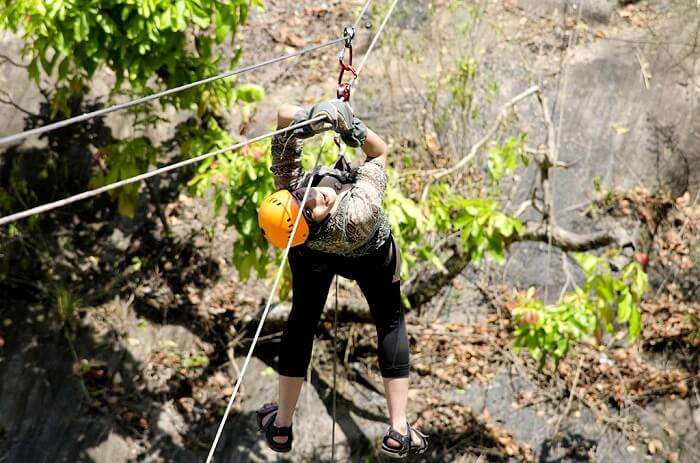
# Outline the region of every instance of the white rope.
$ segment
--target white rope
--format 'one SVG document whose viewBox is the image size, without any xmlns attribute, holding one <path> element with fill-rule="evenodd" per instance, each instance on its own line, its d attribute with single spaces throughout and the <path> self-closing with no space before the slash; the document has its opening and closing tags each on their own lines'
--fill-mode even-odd
<svg viewBox="0 0 700 463">
<path fill-rule="evenodd" d="M 199 162 L 206 159 L 226 152 L 235 150 L 250 144 L 278 134 L 314 123 L 322 120 L 327 116 L 321 115 L 312 119 L 271 132 L 207 153 L 162 167 L 136 176 L 125 179 L 84 192 L 59 200 L 16 213 L 0 218 L 0 226 L 31 216 L 45 212 L 98 195 L 123 186 L 141 181 L 184 166 Z"/>
<path fill-rule="evenodd" d="M 303 207 L 307 199 L 314 177 L 310 176 L 309 181 L 306 187 L 303 198 L 295 219 L 293 228 L 284 251 L 281 263 L 279 267 L 264 310 L 254 336 L 244 363 L 240 371 L 233 391 L 218 429 L 207 458 L 206 463 L 211 462 L 224 427 L 229 413 L 241 384 L 259 336 L 270 308 L 275 293 L 283 272 L 284 266 L 287 260 L 292 241 L 298 228 L 299 221 L 302 215 Z M 316 158 L 315 167 L 316 167 L 323 151 L 323 143 Z"/>
<path fill-rule="evenodd" d="M 372 0 L 367 0 L 360 11 L 354 24 L 353 23 L 353 28 L 356 29 L 371 3 Z"/>
<path fill-rule="evenodd" d="M 367 51 L 363 57 L 359 65 L 356 69 L 356 74 L 351 81 L 349 85 L 353 86 L 358 78 L 369 56 L 373 50 L 387 23 L 398 1 L 399 0 L 394 0 L 384 18 Z"/>
</svg>

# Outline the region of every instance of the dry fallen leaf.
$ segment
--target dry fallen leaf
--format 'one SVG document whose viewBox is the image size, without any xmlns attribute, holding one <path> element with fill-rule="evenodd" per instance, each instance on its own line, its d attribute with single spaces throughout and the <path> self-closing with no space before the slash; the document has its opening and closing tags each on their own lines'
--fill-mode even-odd
<svg viewBox="0 0 700 463">
<path fill-rule="evenodd" d="M 436 135 L 432 132 L 428 131 L 429 132 L 425 132 L 425 140 L 426 146 L 429 151 L 432 155 L 439 155 L 441 152 L 441 147 L 437 139 Z"/>
<path fill-rule="evenodd" d="M 648 450 L 650 454 L 654 455 L 658 451 L 662 450 L 663 448 L 663 444 L 660 440 L 656 439 L 653 439 L 648 442 Z"/>
</svg>

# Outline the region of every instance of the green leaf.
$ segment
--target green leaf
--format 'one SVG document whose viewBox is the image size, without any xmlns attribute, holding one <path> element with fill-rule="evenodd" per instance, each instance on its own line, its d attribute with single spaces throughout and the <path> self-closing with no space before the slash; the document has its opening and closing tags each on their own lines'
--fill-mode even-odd
<svg viewBox="0 0 700 463">
<path fill-rule="evenodd" d="M 38 67 L 38 59 L 34 58 L 29 64 L 27 68 L 28 75 L 34 80 L 37 82 L 40 80 L 40 75 Z"/>
<path fill-rule="evenodd" d="M 253 84 L 241 84 L 237 89 L 237 96 L 239 100 L 248 103 L 253 103 L 261 101 L 264 99 L 265 94 L 264 90 L 261 86 Z"/>
<path fill-rule="evenodd" d="M 612 282 L 610 278 L 605 278 L 601 276 L 597 276 L 594 284 L 594 288 L 607 304 L 613 304 L 615 298 L 612 286 Z"/>
<path fill-rule="evenodd" d="M 599 259 L 595 256 L 589 254 L 581 253 L 574 253 L 573 255 L 586 274 L 592 274 L 599 263 Z"/>
<path fill-rule="evenodd" d="M 639 335 L 641 331 L 642 324 L 641 323 L 641 315 L 639 309 L 635 307 L 631 310 L 631 315 L 629 321 L 629 337 L 630 341 L 634 341 Z"/>
<path fill-rule="evenodd" d="M 648 289 L 648 279 L 647 275 L 640 266 L 638 266 L 633 281 L 633 290 L 639 300 Z"/>
<path fill-rule="evenodd" d="M 70 64 L 70 60 L 68 57 L 64 57 L 59 66 L 58 75 L 58 77 L 59 81 L 64 80 L 66 77 L 68 73 Z"/>
<path fill-rule="evenodd" d="M 618 304 L 618 308 L 616 321 L 619 323 L 627 323 L 630 319 L 632 311 L 632 297 L 628 290 L 624 292 L 624 293 Z"/>
</svg>

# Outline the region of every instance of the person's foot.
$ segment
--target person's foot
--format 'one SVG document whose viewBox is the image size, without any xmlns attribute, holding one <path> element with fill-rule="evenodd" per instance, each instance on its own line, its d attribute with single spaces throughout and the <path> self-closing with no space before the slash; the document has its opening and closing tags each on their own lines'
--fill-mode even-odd
<svg viewBox="0 0 700 463">
<path fill-rule="evenodd" d="M 262 421 L 263 427 L 267 425 L 274 417 L 274 425 L 278 427 L 287 427 L 291 426 L 291 423 L 281 423 L 279 419 L 278 410 L 274 409 L 269 412 L 263 416 Z M 276 442 L 282 444 L 286 444 L 290 438 L 287 436 L 274 436 L 272 439 Z M 270 404 L 265 404 L 263 407 L 270 405 L 276 405 L 274 402 Z"/>
<path fill-rule="evenodd" d="M 412 447 L 419 447 L 422 443 L 420 439 L 416 434 L 415 430 L 412 430 L 411 435 L 411 443 Z M 401 447 L 401 443 L 390 437 L 387 441 L 387 445 L 391 447 L 397 448 L 397 449 Z M 403 428 L 399 427 L 393 427 L 396 431 L 405 436 L 408 432 L 407 427 L 405 424 Z"/>
<path fill-rule="evenodd" d="M 411 440 L 411 447 L 410 449 L 411 453 L 422 453 L 427 447 L 427 441 L 424 435 L 417 430 L 410 427 L 407 423 L 402 426 L 391 427 L 391 428 L 406 437 L 410 429 Z M 397 450 L 401 449 L 402 444 L 395 439 L 388 437 L 385 442 L 387 446 Z"/>
</svg>

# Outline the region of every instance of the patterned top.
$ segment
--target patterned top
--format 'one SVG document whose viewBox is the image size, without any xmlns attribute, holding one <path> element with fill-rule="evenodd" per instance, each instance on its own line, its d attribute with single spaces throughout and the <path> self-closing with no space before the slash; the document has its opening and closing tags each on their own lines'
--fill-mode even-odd
<svg viewBox="0 0 700 463">
<path fill-rule="evenodd" d="M 370 160 L 358 167 L 356 179 L 352 187 L 338 196 L 339 203 L 328 221 L 306 241 L 305 245 L 310 249 L 318 251 L 350 257 L 356 257 L 369 254 L 378 249 L 390 235 L 390 225 L 382 207 L 383 198 L 387 182 L 387 177 L 382 165 L 376 161 Z M 306 174 L 301 165 L 301 157 L 303 140 L 295 136 L 289 131 L 273 137 L 271 146 L 272 158 L 271 170 L 274 176 L 276 188 L 292 191 L 305 185 L 304 178 Z"/>
</svg>

